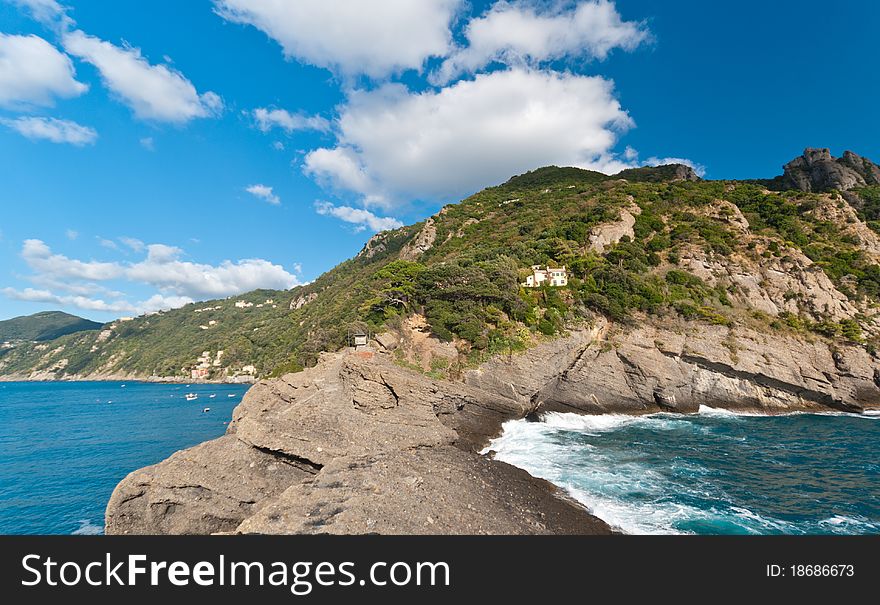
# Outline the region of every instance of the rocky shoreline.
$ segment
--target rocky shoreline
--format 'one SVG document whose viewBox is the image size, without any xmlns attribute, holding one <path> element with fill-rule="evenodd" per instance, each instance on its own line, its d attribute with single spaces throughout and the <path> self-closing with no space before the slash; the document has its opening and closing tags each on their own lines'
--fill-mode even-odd
<svg viewBox="0 0 880 605">
<path fill-rule="evenodd" d="M 116 489 L 106 509 L 107 534 L 314 533 L 361 534 L 608 534 L 614 530 L 550 484 L 511 466 L 478 454 L 507 420 L 533 417 L 547 411 L 642 414 L 659 412 L 694 413 L 702 405 L 769 414 L 826 410 L 857 412 L 880 407 L 880 374 L 872 357 L 862 348 L 833 346 L 822 340 L 682 322 L 622 328 L 601 321 L 512 357 L 500 357 L 466 373 L 460 382 L 438 381 L 394 364 L 392 351 L 324 354 L 315 368 L 255 385 L 238 406 L 226 436 L 179 453 L 160 464 L 131 473 Z"/>
</svg>

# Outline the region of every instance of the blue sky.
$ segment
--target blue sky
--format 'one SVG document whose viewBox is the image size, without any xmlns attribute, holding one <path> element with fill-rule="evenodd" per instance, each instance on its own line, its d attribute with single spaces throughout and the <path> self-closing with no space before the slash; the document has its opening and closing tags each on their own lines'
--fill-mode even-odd
<svg viewBox="0 0 880 605">
<path fill-rule="evenodd" d="M 449 202 L 526 170 L 551 163 L 577 165 L 613 172 L 628 166 L 683 158 L 704 170 L 707 178 L 771 177 L 806 146 L 823 146 L 880 159 L 876 30 L 880 27 L 880 5 L 870 0 L 843 1 L 830 10 L 825 2 L 797 1 L 720 3 L 631 0 L 468 2 L 457 0 L 297 0 L 285 4 L 259 0 L 116 0 L 0 0 L 0 319 L 54 308 L 102 320 L 268 287 L 279 288 L 307 282 L 356 252 L 376 230 L 419 221 Z"/>
</svg>

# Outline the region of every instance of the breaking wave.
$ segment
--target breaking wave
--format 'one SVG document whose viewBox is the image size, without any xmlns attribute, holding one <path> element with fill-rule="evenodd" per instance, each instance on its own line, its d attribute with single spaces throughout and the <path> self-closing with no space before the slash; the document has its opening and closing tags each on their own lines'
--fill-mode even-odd
<svg viewBox="0 0 880 605">
<path fill-rule="evenodd" d="M 873 445 L 880 436 L 877 423 L 860 421 L 866 417 L 843 413 L 802 414 L 770 417 L 702 407 L 698 416 L 663 414 L 640 416 L 613 415 L 587 416 L 548 412 L 540 422 L 512 421 L 505 424 L 503 434 L 488 446 L 496 457 L 560 486 L 599 517 L 623 532 L 637 534 L 831 534 L 880 533 L 880 476 L 873 461 Z"/>
</svg>

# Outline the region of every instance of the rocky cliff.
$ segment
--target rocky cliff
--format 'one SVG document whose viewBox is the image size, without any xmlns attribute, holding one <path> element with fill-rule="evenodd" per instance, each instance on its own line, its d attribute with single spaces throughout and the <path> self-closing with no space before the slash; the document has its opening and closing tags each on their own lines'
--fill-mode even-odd
<svg viewBox="0 0 880 605">
<path fill-rule="evenodd" d="M 315 368 L 255 385 L 235 411 L 227 436 L 177 454 L 162 463 L 130 474 L 116 489 L 108 505 L 105 527 L 108 534 L 204 534 L 221 532 L 262 533 L 503 534 L 608 533 L 611 529 L 548 484 L 512 467 L 476 453 L 507 419 L 523 417 L 532 410 L 531 404 L 457 383 L 434 381 L 394 365 L 387 355 L 325 354 Z"/>
<path fill-rule="evenodd" d="M 782 187 L 786 189 L 794 189 L 807 192 L 823 192 L 831 190 L 848 191 L 854 188 L 880 184 L 880 166 L 850 151 L 846 151 L 841 158 L 833 158 L 829 149 L 807 148 L 801 157 L 796 158 L 784 166 L 784 174 L 782 178 Z"/>
</svg>

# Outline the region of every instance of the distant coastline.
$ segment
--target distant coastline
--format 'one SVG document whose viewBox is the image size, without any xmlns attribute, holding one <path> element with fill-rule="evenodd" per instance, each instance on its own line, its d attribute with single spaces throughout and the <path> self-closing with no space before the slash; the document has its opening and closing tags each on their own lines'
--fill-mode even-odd
<svg viewBox="0 0 880 605">
<path fill-rule="evenodd" d="M 160 384 L 179 384 L 183 385 L 198 384 L 231 385 L 253 385 L 259 380 L 254 378 L 248 380 L 240 379 L 214 380 L 207 379 L 185 380 L 180 377 L 162 377 L 154 376 L 150 377 L 124 376 L 119 375 L 90 377 L 76 376 L 66 376 L 62 378 L 53 377 L 37 378 L 31 376 L 9 375 L 2 375 L 0 379 L 0 383 L 63 383 L 68 382 L 72 383 L 89 382 L 103 383 L 124 382 L 134 382 Z"/>
</svg>

